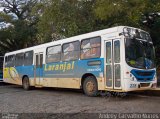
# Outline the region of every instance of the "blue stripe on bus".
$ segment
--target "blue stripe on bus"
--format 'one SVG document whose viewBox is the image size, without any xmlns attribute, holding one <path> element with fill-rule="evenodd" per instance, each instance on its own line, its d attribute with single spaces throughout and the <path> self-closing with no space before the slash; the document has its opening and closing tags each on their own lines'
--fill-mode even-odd
<svg viewBox="0 0 160 119">
<path fill-rule="evenodd" d="M 19 76 L 22 77 L 24 75 L 26 75 L 31 78 L 32 77 L 34 77 L 34 66 L 32 65 L 30 66 L 19 66 L 15 67 L 16 70 Z"/>
<path fill-rule="evenodd" d="M 97 77 L 99 77 L 99 73 L 104 71 L 103 62 L 105 60 L 97 58 L 99 59 L 82 60 L 72 61 L 67 62 L 53 63 L 48 64 L 44 65 L 44 77 L 61 78 L 78 78 L 82 77 L 83 74 L 87 73 L 91 73 L 95 75 Z M 94 62 L 99 61 L 102 63 L 98 65 L 90 65 L 89 67 L 88 62 L 92 62 L 90 61 Z"/>
<path fill-rule="evenodd" d="M 104 72 L 104 59 L 102 58 L 94 58 L 96 59 L 80 60 L 64 62 L 51 63 L 45 64 L 43 65 L 43 69 L 37 68 L 36 75 L 41 77 L 48 78 L 80 78 L 86 73 L 91 73 L 95 75 L 97 77 L 99 77 L 99 74 Z M 24 76 L 22 75 L 26 75 L 30 78 L 33 78 L 34 76 L 34 66 L 19 66 L 15 68 L 20 77 Z M 98 61 L 98 64 L 94 64 L 94 62 L 97 63 Z M 42 73 L 39 73 L 40 72 Z"/>
</svg>

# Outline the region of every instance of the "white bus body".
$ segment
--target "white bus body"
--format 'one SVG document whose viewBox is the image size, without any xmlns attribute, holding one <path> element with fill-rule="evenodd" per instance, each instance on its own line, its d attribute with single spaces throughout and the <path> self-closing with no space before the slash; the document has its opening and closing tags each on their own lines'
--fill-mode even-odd
<svg viewBox="0 0 160 119">
<path fill-rule="evenodd" d="M 154 62 L 151 57 L 152 51 L 150 54 L 145 47 L 150 47 L 154 51 L 152 42 L 146 32 L 142 30 L 130 27 L 123 26 L 116 27 L 89 33 L 61 40 L 55 41 L 32 47 L 8 53 L 5 54 L 4 69 L 4 82 L 21 85 L 27 90 L 29 86 L 42 87 L 50 87 L 69 88 L 78 89 L 83 88 L 86 94 L 92 96 L 99 90 L 105 91 L 113 91 L 124 92 L 142 90 L 148 90 L 156 87 L 157 83 L 156 74 L 156 69 L 154 65 L 153 67 Z M 144 57 L 143 54 L 147 54 Z M 92 79 L 95 80 L 92 83 Z M 139 51 L 140 47 L 142 49 Z"/>
</svg>

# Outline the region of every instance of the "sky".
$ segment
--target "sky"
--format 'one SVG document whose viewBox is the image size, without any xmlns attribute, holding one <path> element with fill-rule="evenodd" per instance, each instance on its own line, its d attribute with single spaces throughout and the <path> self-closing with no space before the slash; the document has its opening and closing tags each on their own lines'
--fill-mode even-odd
<svg viewBox="0 0 160 119">
<path fill-rule="evenodd" d="M 0 29 L 5 28 L 10 24 L 3 23 L 5 22 L 0 22 Z M 1 6 L 0 11 L 3 11 L 3 8 Z"/>
<path fill-rule="evenodd" d="M 4 9 L 1 7 L 0 10 L 1 11 Z"/>
</svg>

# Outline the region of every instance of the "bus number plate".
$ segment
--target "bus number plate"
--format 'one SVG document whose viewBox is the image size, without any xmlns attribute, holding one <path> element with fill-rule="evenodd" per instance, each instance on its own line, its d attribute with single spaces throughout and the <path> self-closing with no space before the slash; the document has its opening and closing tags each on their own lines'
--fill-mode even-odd
<svg viewBox="0 0 160 119">
<path fill-rule="evenodd" d="M 137 85 L 135 84 L 130 84 L 130 88 L 136 88 Z"/>
</svg>

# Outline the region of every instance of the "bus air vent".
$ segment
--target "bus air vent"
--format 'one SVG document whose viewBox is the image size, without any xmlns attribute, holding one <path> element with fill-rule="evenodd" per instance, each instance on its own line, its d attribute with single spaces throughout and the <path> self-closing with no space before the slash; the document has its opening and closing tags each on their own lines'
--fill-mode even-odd
<svg viewBox="0 0 160 119">
<path fill-rule="evenodd" d="M 143 87 L 149 87 L 150 85 L 150 83 L 140 83 L 140 86 Z"/>
<path fill-rule="evenodd" d="M 131 69 L 131 74 L 133 74 L 137 80 L 137 81 L 144 82 L 148 81 L 152 81 L 155 75 L 155 70 L 146 71 L 144 70 L 137 70 L 133 69 L 132 71 Z"/>
</svg>

